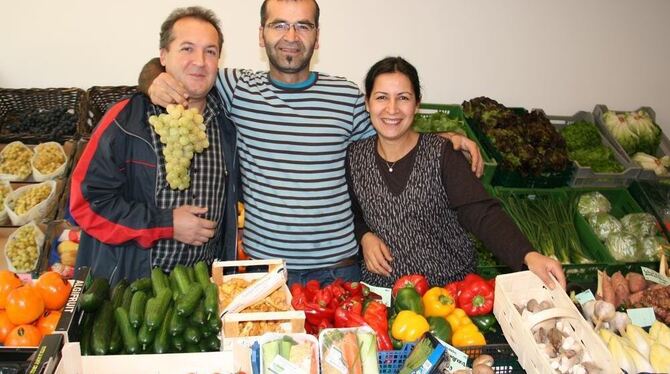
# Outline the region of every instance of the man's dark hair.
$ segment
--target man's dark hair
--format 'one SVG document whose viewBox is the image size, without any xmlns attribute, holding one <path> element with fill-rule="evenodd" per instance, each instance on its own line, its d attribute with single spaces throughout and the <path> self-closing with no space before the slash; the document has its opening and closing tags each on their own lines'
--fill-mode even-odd
<svg viewBox="0 0 670 374">
<path fill-rule="evenodd" d="M 365 95 L 366 99 L 369 99 L 376 79 L 379 75 L 398 72 L 404 75 L 410 80 L 417 102 L 421 102 L 421 88 L 417 70 L 413 65 L 401 57 L 386 57 L 373 65 L 369 70 L 365 79 Z"/>
<path fill-rule="evenodd" d="M 264 0 L 260 10 L 260 14 L 261 26 L 265 26 L 265 24 L 267 21 L 267 4 L 269 0 Z M 316 0 L 312 0 L 315 5 L 315 12 L 314 19 L 315 25 L 318 29 L 319 25 L 320 9 L 318 4 Z M 299 0 L 277 0 L 280 1 L 301 1 Z"/>
<path fill-rule="evenodd" d="M 179 8 L 175 9 L 161 25 L 159 49 L 168 49 L 169 44 L 174 40 L 173 31 L 174 24 L 179 20 L 185 18 L 192 18 L 204 21 L 209 23 L 216 29 L 219 40 L 218 47 L 221 52 L 223 41 L 223 35 L 220 26 L 220 21 L 213 11 L 199 6 L 191 6 L 193 7 Z"/>
</svg>

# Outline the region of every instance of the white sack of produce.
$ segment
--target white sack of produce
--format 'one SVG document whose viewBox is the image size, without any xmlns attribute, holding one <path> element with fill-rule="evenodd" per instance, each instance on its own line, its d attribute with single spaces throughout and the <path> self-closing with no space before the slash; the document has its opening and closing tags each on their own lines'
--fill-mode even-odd
<svg viewBox="0 0 670 374">
<path fill-rule="evenodd" d="M 287 276 L 286 267 L 282 266 L 267 273 L 261 278 L 256 281 L 235 297 L 225 308 L 221 313 L 221 317 L 227 313 L 237 313 L 249 306 L 254 304 L 270 295 L 273 291 L 286 284 Z"/>
<path fill-rule="evenodd" d="M 5 257 L 10 271 L 20 273 L 29 272 L 35 270 L 45 238 L 46 237 L 34 222 L 30 222 L 20 227 L 9 236 L 4 248 Z"/>
<path fill-rule="evenodd" d="M 31 166 L 34 180 L 40 182 L 56 178 L 64 174 L 67 163 L 67 156 L 62 145 L 56 142 L 48 142 L 37 145 L 34 149 L 34 154 L 31 160 Z"/>
<path fill-rule="evenodd" d="M 4 202 L 5 197 L 13 191 L 10 183 L 6 180 L 0 180 L 0 201 Z M 8 218 L 6 209 L 3 203 L 0 209 L 0 225 L 5 225 Z"/>
<path fill-rule="evenodd" d="M 4 205 L 8 215 L 13 225 L 17 226 L 25 224 L 30 221 L 44 218 L 50 205 L 55 199 L 56 181 L 46 181 L 38 184 L 23 186 L 8 194 L 4 201 Z"/>
<path fill-rule="evenodd" d="M 22 181 L 28 178 L 32 174 L 31 163 L 31 159 L 33 155 L 33 151 L 19 140 L 6 145 L 0 152 L 0 180 L 17 181 Z"/>
</svg>

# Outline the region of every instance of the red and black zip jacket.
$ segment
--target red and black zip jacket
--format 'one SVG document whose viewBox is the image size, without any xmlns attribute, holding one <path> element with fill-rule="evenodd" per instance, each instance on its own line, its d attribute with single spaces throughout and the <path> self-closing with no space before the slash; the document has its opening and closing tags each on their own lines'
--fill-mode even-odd
<svg viewBox="0 0 670 374">
<path fill-rule="evenodd" d="M 152 145 L 146 113 L 152 108 L 148 98 L 140 93 L 115 104 L 104 116 L 94 131 L 72 175 L 70 195 L 70 207 L 72 215 L 86 234 L 82 239 L 76 266 L 91 266 L 94 276 L 102 276 L 109 279 L 123 277 L 132 279 L 148 274 L 151 268 L 150 248 L 158 239 L 173 238 L 173 209 L 157 209 L 155 202 L 157 155 Z"/>
</svg>

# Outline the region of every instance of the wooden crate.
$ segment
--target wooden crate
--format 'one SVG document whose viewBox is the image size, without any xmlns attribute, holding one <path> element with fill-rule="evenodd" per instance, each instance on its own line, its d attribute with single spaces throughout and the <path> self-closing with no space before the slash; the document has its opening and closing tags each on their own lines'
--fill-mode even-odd
<svg viewBox="0 0 670 374">
<path fill-rule="evenodd" d="M 593 362 L 601 368 L 603 373 L 620 373 L 620 369 L 603 342 L 595 333 L 592 326 L 584 319 L 563 289 L 558 287 L 551 291 L 535 274 L 529 271 L 500 275 L 496 279 L 494 313 L 503 331 L 505 337 L 516 354 L 522 367 L 529 373 L 553 373 L 548 358 L 541 352 L 531 333 L 531 328 L 541 322 L 553 318 L 560 318 L 574 329 L 576 340 L 581 343 L 590 356 Z M 533 297 L 540 302 L 549 299 L 556 307 L 536 313 L 527 321 L 523 320 L 514 305 L 525 303 Z"/>
</svg>

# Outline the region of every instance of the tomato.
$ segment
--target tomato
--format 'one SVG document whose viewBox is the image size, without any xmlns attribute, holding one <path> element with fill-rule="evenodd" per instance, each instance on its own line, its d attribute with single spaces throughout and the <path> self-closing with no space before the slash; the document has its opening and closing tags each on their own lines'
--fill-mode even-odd
<svg viewBox="0 0 670 374">
<path fill-rule="evenodd" d="M 11 330 L 13 330 L 16 326 L 9 321 L 9 319 L 5 310 L 0 310 L 0 344 L 4 344 L 4 342 Z"/>
<path fill-rule="evenodd" d="M 32 347 L 39 346 L 42 336 L 38 328 L 32 325 L 27 324 L 23 324 L 16 327 L 10 332 L 5 341 L 5 346 L 12 346 L 16 347 L 21 346 L 30 346 Z"/>
<path fill-rule="evenodd" d="M 8 294 L 14 289 L 21 286 L 22 282 L 15 273 L 7 270 L 0 270 L 0 309 L 4 309 L 6 306 L 6 302 Z"/>
<path fill-rule="evenodd" d="M 43 336 L 50 334 L 54 331 L 60 319 L 61 315 L 61 311 L 56 311 L 46 310 L 37 322 L 37 326 Z"/>
<path fill-rule="evenodd" d="M 11 291 L 7 299 L 6 311 L 10 321 L 16 325 L 31 323 L 39 318 L 44 311 L 45 307 L 44 302 L 36 289 L 28 285 L 23 285 Z"/>
<path fill-rule="evenodd" d="M 60 310 L 65 304 L 69 296 L 71 290 L 71 286 L 69 282 L 61 277 L 61 275 L 53 271 L 49 271 L 42 274 L 39 278 L 36 284 L 37 289 L 44 302 L 46 308 L 52 310 Z"/>
</svg>

